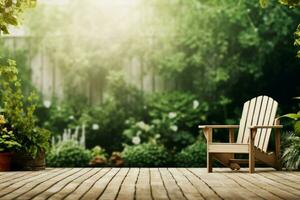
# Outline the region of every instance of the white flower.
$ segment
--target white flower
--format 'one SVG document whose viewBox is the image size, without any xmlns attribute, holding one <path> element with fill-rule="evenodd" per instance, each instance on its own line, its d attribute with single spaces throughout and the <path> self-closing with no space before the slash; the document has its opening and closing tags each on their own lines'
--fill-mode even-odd
<svg viewBox="0 0 300 200">
<path fill-rule="evenodd" d="M 97 124 L 93 124 L 92 126 L 92 130 L 99 130 L 99 125 Z"/>
<path fill-rule="evenodd" d="M 160 134 L 156 134 L 155 136 L 155 140 L 156 139 L 160 138 L 161 135 Z"/>
<path fill-rule="evenodd" d="M 169 128 L 175 132 L 177 132 L 178 128 L 179 127 L 175 125 L 171 125 L 173 126 L 169 126 L 171 127 Z"/>
<path fill-rule="evenodd" d="M 74 116 L 72 115 L 68 117 L 70 118 L 68 119 L 73 120 L 74 118 Z"/>
<path fill-rule="evenodd" d="M 150 130 L 150 126 L 142 121 L 139 122 L 135 124 L 141 129 L 147 132 Z"/>
<path fill-rule="evenodd" d="M 193 109 L 197 109 L 199 105 L 199 101 L 195 100 L 193 102 Z"/>
<path fill-rule="evenodd" d="M 140 137 L 136 136 L 132 138 L 132 143 L 136 145 L 140 144 L 141 140 Z"/>
<path fill-rule="evenodd" d="M 50 108 L 51 104 L 51 101 L 47 100 L 46 99 L 43 103 L 46 108 Z"/>
<path fill-rule="evenodd" d="M 177 113 L 175 112 L 170 112 L 168 115 L 169 118 L 172 119 L 176 117 L 177 115 Z"/>
</svg>

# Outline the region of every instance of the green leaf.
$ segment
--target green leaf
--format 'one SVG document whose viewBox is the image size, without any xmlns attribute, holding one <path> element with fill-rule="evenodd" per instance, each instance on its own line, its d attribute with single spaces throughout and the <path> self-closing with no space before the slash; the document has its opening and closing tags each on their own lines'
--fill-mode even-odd
<svg viewBox="0 0 300 200">
<path fill-rule="evenodd" d="M 294 129 L 296 133 L 300 133 L 300 121 L 297 121 L 294 125 Z"/>
<path fill-rule="evenodd" d="M 262 8 L 266 8 L 268 3 L 268 0 L 259 0 L 260 5 Z"/>
<path fill-rule="evenodd" d="M 6 25 L 2 25 L 0 28 L 1 31 L 5 34 L 9 34 L 9 32 Z"/>
<path fill-rule="evenodd" d="M 285 117 L 296 120 L 299 119 L 300 119 L 300 113 L 295 114 L 297 113 L 290 113 L 285 115 L 281 116 L 284 117 Z"/>
<path fill-rule="evenodd" d="M 11 15 L 8 15 L 4 16 L 4 21 L 8 23 L 9 24 L 16 26 L 18 25 L 18 22 L 16 17 Z"/>
</svg>

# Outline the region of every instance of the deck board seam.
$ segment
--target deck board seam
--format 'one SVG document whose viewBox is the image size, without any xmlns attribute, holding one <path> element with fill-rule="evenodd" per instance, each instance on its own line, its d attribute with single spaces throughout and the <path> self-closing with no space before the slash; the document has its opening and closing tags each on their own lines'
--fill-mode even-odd
<svg viewBox="0 0 300 200">
<path fill-rule="evenodd" d="M 111 168 L 100 177 L 99 178 L 98 180 L 94 180 L 96 181 L 90 186 L 91 187 L 87 189 L 79 198 L 80 199 L 82 199 L 94 186 L 97 182 L 98 181 L 104 177 L 110 172 L 112 171 L 112 168 Z"/>
<path fill-rule="evenodd" d="M 263 199 L 268 200 L 266 198 L 261 196 L 256 193 L 254 193 L 254 192 L 250 190 L 246 187 L 242 185 L 237 181 L 233 178 L 229 176 L 226 174 L 223 175 L 230 179 L 236 183 L 242 188 L 243 188 L 249 192 Z"/>
<path fill-rule="evenodd" d="M 135 181 L 134 192 L 134 200 L 138 200 L 136 198 L 137 188 L 137 184 L 140 174 L 140 168 L 138 168 L 138 172 L 137 177 Z"/>
<path fill-rule="evenodd" d="M 266 176 L 262 174 L 260 175 L 268 179 L 283 185 L 287 187 L 290 187 L 294 189 L 298 190 L 300 189 L 293 186 L 287 184 L 281 181 L 279 182 L 278 180 L 268 177 L 270 176 Z M 284 180 L 286 180 L 285 178 Z"/>
<path fill-rule="evenodd" d="M 284 174 L 280 174 L 280 175 L 276 173 L 272 172 L 271 174 L 279 178 L 283 178 L 288 181 L 298 184 L 300 184 L 300 181 L 295 181 L 294 179 L 288 178 L 289 179 L 285 178 L 288 176 L 281 176 Z M 288 174 L 293 177 L 292 175 L 294 174 Z M 300 177 L 296 177 L 294 178 L 298 178 Z"/>
<path fill-rule="evenodd" d="M 178 182 L 171 171 L 170 171 L 168 167 L 167 170 L 170 174 L 174 180 L 176 184 L 180 190 L 183 196 L 186 200 L 188 200 L 188 199 L 183 190 L 178 183 Z"/>
<path fill-rule="evenodd" d="M 0 198 L 1 198 L 8 195 L 8 194 L 12 193 L 17 190 L 21 188 L 30 182 L 26 182 L 24 183 L 18 187 L 13 189 L 13 190 L 8 193 L 4 194 L 0 194 Z M 1 189 L 2 190 L 10 187 L 17 182 L 14 182 L 10 184 Z M 37 177 L 41 175 L 42 175 L 42 177 L 46 175 L 41 172 L 39 172 Z M 25 181 L 26 179 L 26 178 L 22 177 L 25 178 L 17 181 Z M 35 176 L 33 180 L 33 182 L 36 178 L 36 176 Z M 26 175 L 27 179 L 28 179 L 27 175 Z M 57 171 L 59 171 L 58 169 Z"/>
<path fill-rule="evenodd" d="M 100 198 L 104 193 L 107 188 L 116 175 L 121 171 L 121 168 L 118 168 L 118 170 L 111 178 L 106 185 L 101 193 L 100 193 L 96 199 L 100 199 Z M 92 189 L 92 188 L 93 187 L 89 188 Z"/>
<path fill-rule="evenodd" d="M 170 195 L 168 191 L 165 183 L 162 176 L 161 172 L 159 168 L 157 168 L 158 172 L 159 172 L 160 178 L 162 182 L 164 188 L 166 192 L 167 196 L 169 200 L 171 199 L 170 196 Z"/>
<path fill-rule="evenodd" d="M 78 173 L 80 174 L 79 175 L 67 182 L 57 191 L 54 193 L 50 195 L 46 198 L 47 200 L 51 198 L 53 196 L 61 191 L 70 183 L 79 178 L 83 175 L 84 175 L 92 170 L 93 169 L 89 169 L 89 170 L 85 172 L 82 174 L 80 172 L 84 170 L 81 170 L 74 174 L 74 175 Z"/>
<path fill-rule="evenodd" d="M 23 174 L 17 174 L 10 176 L 12 175 L 8 176 L 10 175 L 2 175 L 2 177 L 0 177 L 0 181 L 4 180 L 2 179 L 10 178 L 7 180 L 11 180 L 16 178 L 20 178 L 24 176 L 28 176 L 29 175 L 25 172 L 20 172 Z M 30 172 L 30 174 L 33 174 L 35 172 Z"/>
<path fill-rule="evenodd" d="M 195 188 L 195 186 L 192 182 L 189 177 L 184 174 L 180 168 L 180 172 L 190 183 L 199 193 L 202 197 L 204 200 L 205 198 L 201 191 L 198 190 L 196 186 Z"/>
<path fill-rule="evenodd" d="M 67 175 L 67 176 L 62 177 L 58 180 L 50 185 L 42 191 L 32 196 L 31 199 L 33 199 L 37 197 L 45 192 L 54 186 L 62 180 L 63 180 L 74 175 L 75 174 L 80 172 L 81 171 L 83 170 L 81 169 L 79 170 Z M 57 177 L 64 174 L 68 172 L 67 170 L 66 172 L 64 172 L 60 174 L 59 174 L 56 176 L 51 178 L 50 180 L 56 177 Z M 48 181 L 50 181 L 48 180 L 46 180 L 39 184 L 40 185 L 47 182 Z M 47 199 L 53 195 L 52 193 L 51 195 L 46 198 Z M 74 168 L 70 168 L 70 170 L 76 169 Z M 35 188 L 38 187 L 37 185 Z M 23 195 L 26 194 L 25 192 Z"/>
<path fill-rule="evenodd" d="M 20 197 L 28 192 L 29 192 L 35 188 L 39 186 L 37 185 L 39 185 L 49 180 L 48 178 L 47 180 L 43 181 L 38 183 L 28 190 L 16 196 L 14 199 L 16 199 Z M 56 174 L 50 178 L 51 179 L 56 177 L 60 175 L 65 173 L 66 172 L 68 171 L 66 170 L 65 170 L 61 168 L 62 169 L 60 169 L 54 172 L 57 173 L 58 171 L 58 174 Z M 22 187 L 27 185 L 31 183 L 30 181 L 29 183 L 27 183 L 24 185 Z"/>
<path fill-rule="evenodd" d="M 6 181 L 6 182 L 10 181 L 14 181 L 15 182 L 13 182 L 7 186 L 6 186 L 3 188 L 1 189 L 4 189 L 14 184 L 15 183 L 16 183 L 15 181 L 22 181 L 28 178 L 29 177 L 33 177 L 30 175 L 37 173 L 39 174 L 37 175 L 43 174 L 40 172 L 28 172 L 30 173 L 26 174 L 16 177 L 18 178 L 14 177 L 10 177 L 10 179 L 4 181 Z M 59 169 L 55 170 L 58 171 L 59 171 Z M 1 184 L 2 184 L 1 182 L 0 186 L 1 188 Z M 17 179 L 19 180 L 16 180 Z"/>
<path fill-rule="evenodd" d="M 185 168 L 189 171 L 196 177 L 200 180 L 208 187 L 222 200 L 224 200 L 224 198 L 219 194 L 207 183 L 199 176 L 191 170 L 189 168 Z"/>
<path fill-rule="evenodd" d="M 149 167 L 148 169 L 149 181 L 150 189 L 151 199 L 154 200 L 154 197 L 151 183 L 151 171 Z"/>
<path fill-rule="evenodd" d="M 69 191 L 70 192 L 66 194 L 60 199 L 64 199 L 73 192 L 81 185 L 82 185 L 84 181 L 88 180 L 88 179 L 96 174 L 102 170 L 101 168 L 100 170 L 99 170 L 92 174 L 84 178 L 73 190 Z M 64 188 L 61 188 L 63 189 L 59 191 L 62 191 L 66 186 L 70 184 L 72 182 L 70 182 L 64 186 Z M 75 180 L 81 178 L 84 174 L 80 175 L 82 176 L 80 176 L 73 180 Z M 86 174 L 92 171 L 92 169 L 90 170 L 89 171 L 85 173 Z M 58 191 L 57 193 L 59 193 Z"/>
<path fill-rule="evenodd" d="M 72 173 L 65 177 L 63 177 L 57 181 L 46 188 L 42 191 L 41 191 L 38 193 L 32 196 L 31 199 L 33 199 L 37 197 L 39 195 L 46 191 L 54 185 L 59 181 L 70 176 L 71 176 L 76 173 L 80 171 L 78 170 L 79 171 L 74 171 L 76 172 Z M 66 173 L 68 173 L 68 171 L 64 171 L 63 173 L 58 174 L 50 179 L 42 182 L 30 190 L 25 193 L 21 194 L 24 195 L 29 192 L 31 191 L 40 185 L 47 182 L 52 179 L 57 178 L 57 177 Z M 75 168 L 70 168 L 70 170 L 71 170 Z"/>
<path fill-rule="evenodd" d="M 272 192 L 272 191 L 265 189 L 265 187 L 261 187 L 261 186 L 257 184 L 258 185 L 254 185 L 257 187 L 268 192 L 281 199 L 283 199 L 280 195 L 276 195 L 278 194 Z M 239 175 L 241 174 L 237 174 L 240 178 L 253 185 L 255 183 L 253 183 L 247 179 L 241 176 Z M 269 185 L 271 184 L 266 184 Z"/>
<path fill-rule="evenodd" d="M 255 176 L 259 176 L 268 180 L 272 182 L 267 183 L 266 181 L 266 183 L 279 190 L 290 193 L 290 194 L 298 196 L 298 194 L 296 194 L 293 192 L 284 190 L 284 189 L 279 186 L 284 186 L 289 188 L 289 186 L 286 186 L 279 182 L 275 182 L 275 181 L 264 176 L 260 174 L 252 174 Z M 296 189 L 292 188 L 290 188 L 294 190 Z"/>
<path fill-rule="evenodd" d="M 117 200 L 118 197 L 121 189 L 125 180 L 129 173 L 132 169 L 131 167 L 130 169 L 128 169 L 120 184 L 118 190 L 114 199 L 115 200 Z"/>
</svg>

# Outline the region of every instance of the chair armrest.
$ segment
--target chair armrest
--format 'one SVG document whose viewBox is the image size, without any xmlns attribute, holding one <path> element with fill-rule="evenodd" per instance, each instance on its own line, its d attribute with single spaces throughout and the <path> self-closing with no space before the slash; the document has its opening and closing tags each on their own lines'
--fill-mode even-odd
<svg viewBox="0 0 300 200">
<path fill-rule="evenodd" d="M 254 125 L 256 126 L 251 126 L 248 128 L 253 129 L 266 128 L 270 128 L 279 129 L 283 128 L 283 125 Z"/>
<path fill-rule="evenodd" d="M 215 129 L 222 128 L 228 129 L 233 128 L 239 128 L 239 125 L 200 125 L 197 127 L 201 129 L 210 128 L 217 128 Z"/>
</svg>

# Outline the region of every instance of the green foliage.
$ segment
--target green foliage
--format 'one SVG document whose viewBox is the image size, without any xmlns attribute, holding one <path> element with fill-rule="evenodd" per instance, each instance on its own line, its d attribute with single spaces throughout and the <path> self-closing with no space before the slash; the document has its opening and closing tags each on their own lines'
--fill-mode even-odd
<svg viewBox="0 0 300 200">
<path fill-rule="evenodd" d="M 288 145 L 285 149 L 283 155 L 283 161 L 287 169 L 300 169 L 300 137 L 294 134 L 291 135 L 286 138 Z"/>
<path fill-rule="evenodd" d="M 50 132 L 44 129 L 40 128 L 36 126 L 36 119 L 34 114 L 37 104 L 37 96 L 33 92 L 26 98 L 23 96 L 21 88 L 21 83 L 18 77 L 18 72 L 15 61 L 8 60 L 7 65 L 0 65 L 0 71 L 1 79 L 0 77 L 1 99 L 2 107 L 6 116 L 8 124 L 10 125 L 14 132 L 18 142 L 22 145 L 21 151 L 29 154 L 34 158 L 39 150 L 46 150 L 49 146 L 49 142 Z"/>
<path fill-rule="evenodd" d="M 129 167 L 162 167 L 166 166 L 169 162 L 170 158 L 170 156 L 164 147 L 160 145 L 148 143 L 144 143 L 146 144 L 142 144 L 133 146 L 126 146 L 122 153 L 122 157 L 125 161 L 125 165 Z"/>
<path fill-rule="evenodd" d="M 95 146 L 92 150 L 91 148 L 91 156 L 93 157 L 100 156 L 104 157 L 104 158 L 108 156 L 105 150 L 99 146 Z"/>
<path fill-rule="evenodd" d="M 282 117 L 284 117 L 294 120 L 293 125 L 294 123 L 294 131 L 297 135 L 298 134 L 299 137 L 300 133 L 300 111 L 296 112 L 298 113 L 291 113 L 283 115 Z M 299 100 L 299 97 L 296 97 L 294 98 Z"/>
<path fill-rule="evenodd" d="M 79 121 L 80 124 L 86 124 L 87 139 L 86 143 L 89 148 L 99 145 L 105 149 L 110 153 L 114 151 L 122 151 L 122 144 L 123 140 L 122 133 L 126 126 L 125 122 L 128 118 L 133 117 L 138 119 L 143 118 L 144 113 L 142 92 L 133 87 L 127 83 L 125 81 L 121 73 L 111 73 L 109 77 L 111 83 L 109 86 L 110 96 L 100 105 L 96 105 L 85 109 L 81 115 Z"/>
<path fill-rule="evenodd" d="M 202 141 L 197 141 L 197 142 L 183 149 L 176 155 L 174 160 L 175 160 L 177 166 L 182 167 L 205 167 L 206 165 L 206 142 Z"/>
<path fill-rule="evenodd" d="M 168 149 L 172 151 L 177 151 L 188 145 L 193 143 L 198 133 L 197 125 L 206 120 L 206 113 L 208 109 L 208 105 L 204 102 L 199 102 L 196 97 L 197 96 L 188 93 L 178 92 L 170 92 L 168 93 L 156 94 L 151 96 L 146 99 L 146 122 L 142 121 L 137 121 L 132 118 L 126 121 L 129 128 L 122 132 L 124 136 L 129 139 L 129 143 L 137 144 L 134 141 L 138 143 L 151 142 L 155 142 L 163 145 Z"/>
<path fill-rule="evenodd" d="M 5 119 L 3 115 L 0 115 L 0 152 L 12 152 L 17 150 L 17 149 L 21 147 L 21 145 L 17 142 L 14 134 L 12 130 L 8 130 L 6 126 L 5 128 Z"/>
<path fill-rule="evenodd" d="M 227 1 L 223 4 L 218 1 L 207 1 L 195 0 L 193 1 L 172 1 L 172 6 L 168 6 L 162 1 L 156 1 L 156 15 L 167 18 L 173 17 L 174 23 L 167 21 L 165 25 L 172 31 L 166 39 L 164 36 L 163 48 L 159 49 L 161 56 L 154 61 L 157 65 L 162 75 L 176 82 L 176 90 L 190 91 L 197 95 L 201 102 L 208 102 L 210 109 L 207 118 L 210 122 L 222 123 L 227 119 L 233 119 L 238 117 L 242 103 L 254 96 L 261 94 L 267 94 L 279 100 L 282 104 L 287 105 L 288 100 L 278 91 L 278 87 L 284 89 L 289 92 L 285 96 L 295 95 L 300 90 L 296 74 L 300 73 L 299 63 L 292 52 L 296 50 L 287 44 L 293 44 L 292 30 L 300 20 L 297 10 L 292 10 L 277 4 L 272 4 L 261 10 L 257 1 Z"/>
<path fill-rule="evenodd" d="M 10 25 L 17 26 L 19 23 L 19 14 L 23 12 L 24 8 L 33 7 L 35 6 L 36 2 L 36 0 L 15 0 L 17 1 L 11 0 L 0 0 L 0 35 L 2 31 L 4 34 L 9 34 L 8 28 Z"/>
<path fill-rule="evenodd" d="M 118 106 L 118 105 L 113 99 L 104 103 L 100 106 L 93 106 L 87 109 L 81 116 L 79 120 L 80 124 L 86 124 L 86 143 L 87 147 L 91 148 L 97 145 L 99 145 L 105 149 L 110 153 L 110 152 L 122 149 L 122 131 L 125 126 L 125 121 L 127 117 L 128 117 L 123 108 Z"/>
<path fill-rule="evenodd" d="M 300 169 L 300 111 L 296 112 L 298 113 L 290 113 L 282 116 L 293 120 L 294 128 L 294 133 L 286 137 L 285 140 L 284 144 L 285 146 L 284 152 L 282 157 L 283 159 L 284 165 L 285 163 L 286 168 L 291 169 Z M 295 99 L 300 99 L 299 97 L 295 97 Z"/>
<path fill-rule="evenodd" d="M 300 6 L 300 0 L 279 0 L 280 3 L 284 5 L 286 5 L 292 7 Z"/>
<path fill-rule="evenodd" d="M 14 47 L 14 49 L 10 49 L 7 44 L 7 42 L 5 45 L 5 38 L 2 38 L 2 40 L 0 40 L 0 65 L 6 65 L 8 59 L 12 59 L 15 60 L 18 65 L 19 77 L 22 83 L 22 88 L 21 88 L 24 94 L 29 95 L 30 93 L 34 88 L 31 81 L 31 69 L 28 63 L 28 55 L 29 51 L 27 48 L 21 47 Z"/>
<path fill-rule="evenodd" d="M 70 128 L 74 128 L 77 124 L 78 126 L 78 120 L 81 116 L 81 114 L 80 109 L 77 109 L 73 107 L 71 103 L 62 102 L 59 104 L 54 100 L 51 105 L 50 108 L 45 107 L 44 105 L 40 105 L 37 109 L 37 113 L 38 119 L 39 119 L 38 124 L 43 127 L 50 130 L 55 135 L 61 135 L 64 130 L 65 129 Z"/>
<path fill-rule="evenodd" d="M 91 160 L 89 164 L 90 166 L 94 166 L 98 167 L 101 166 L 105 166 L 107 163 L 107 156 L 108 156 L 105 150 L 99 146 L 95 146 L 92 150 L 91 148 Z"/>
<path fill-rule="evenodd" d="M 46 160 L 47 166 L 52 167 L 84 167 L 88 166 L 88 164 L 91 158 L 91 156 L 90 152 L 78 144 L 78 142 L 72 140 L 68 140 L 57 144 L 51 148 L 51 150 L 45 155 L 47 155 Z"/>
</svg>

